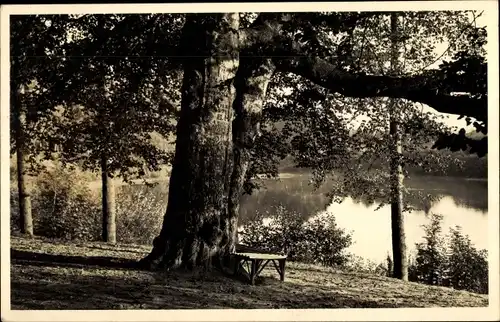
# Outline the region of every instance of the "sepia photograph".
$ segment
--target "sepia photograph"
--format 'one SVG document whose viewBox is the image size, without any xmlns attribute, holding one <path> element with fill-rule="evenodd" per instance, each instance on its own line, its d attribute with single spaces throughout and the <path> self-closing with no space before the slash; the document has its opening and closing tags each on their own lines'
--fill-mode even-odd
<svg viewBox="0 0 500 322">
<path fill-rule="evenodd" d="M 109 5 L 6 5 L 1 7 L 1 121 L 2 319 L 6 321 L 319 320 L 495 320 L 500 318 L 498 302 L 499 169 L 498 158 L 498 4 L 493 1 L 410 1 L 406 2 L 205 4 Z"/>
</svg>

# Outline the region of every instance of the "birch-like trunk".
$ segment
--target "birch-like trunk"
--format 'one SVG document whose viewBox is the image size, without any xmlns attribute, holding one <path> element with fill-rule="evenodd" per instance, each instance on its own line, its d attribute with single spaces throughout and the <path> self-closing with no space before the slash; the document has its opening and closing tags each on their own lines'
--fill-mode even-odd
<svg viewBox="0 0 500 322">
<path fill-rule="evenodd" d="M 402 145 L 398 114 L 397 99 L 391 99 L 390 106 L 390 133 L 392 142 L 391 165 L 390 171 L 391 173 L 391 225 L 392 231 L 393 261 L 393 277 L 408 281 L 408 265 L 406 253 L 406 240 L 404 226 L 403 199 L 403 182 L 404 176 L 400 158 L 402 154 Z M 395 75 L 398 71 L 397 29 L 397 13 L 391 13 L 391 63 L 392 71 Z"/>
<path fill-rule="evenodd" d="M 101 162 L 102 193 L 102 240 L 105 242 L 112 243 L 112 244 L 116 243 L 116 212 L 115 191 L 114 187 L 113 180 L 109 175 L 107 158 L 105 154 L 102 155 Z"/>
<path fill-rule="evenodd" d="M 34 235 L 33 228 L 33 224 L 31 204 L 31 194 L 28 185 L 25 164 L 25 151 L 26 147 L 25 142 L 26 138 L 25 129 L 26 116 L 23 109 L 19 95 L 21 95 L 21 88 L 17 88 L 10 92 L 13 106 L 14 114 L 15 139 L 16 143 L 17 167 L 18 192 L 19 208 L 19 225 L 21 233 L 31 237 Z"/>
</svg>

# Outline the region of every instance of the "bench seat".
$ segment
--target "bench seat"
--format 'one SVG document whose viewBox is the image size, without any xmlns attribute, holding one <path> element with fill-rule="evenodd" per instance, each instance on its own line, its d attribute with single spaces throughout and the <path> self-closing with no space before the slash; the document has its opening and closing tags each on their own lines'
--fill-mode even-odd
<svg viewBox="0 0 500 322">
<path fill-rule="evenodd" d="M 276 270 L 280 276 L 280 280 L 284 282 L 285 274 L 286 255 L 247 246 L 239 244 L 236 248 L 235 252 L 232 254 L 235 260 L 234 275 L 238 275 L 242 269 L 249 277 L 249 282 L 254 286 L 256 277 L 259 275 L 269 262 L 272 262 Z M 245 270 L 244 264 L 250 265 L 250 271 Z"/>
</svg>

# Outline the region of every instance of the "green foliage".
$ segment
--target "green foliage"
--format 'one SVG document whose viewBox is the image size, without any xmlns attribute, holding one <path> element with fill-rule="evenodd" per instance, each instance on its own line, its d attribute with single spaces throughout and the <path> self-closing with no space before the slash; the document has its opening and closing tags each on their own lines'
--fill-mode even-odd
<svg viewBox="0 0 500 322">
<path fill-rule="evenodd" d="M 466 136 L 465 129 L 461 129 L 458 134 L 452 133 L 442 134 L 434 144 L 431 148 L 440 150 L 443 149 L 448 149 L 453 152 L 456 152 L 460 150 L 467 151 L 472 154 L 477 154 L 478 157 L 484 157 L 487 153 L 487 148 L 488 144 L 487 135 L 479 139 L 473 139 Z M 478 129 L 480 127 L 482 128 L 477 131 L 479 132 L 487 129 L 482 125 L 477 125 Z M 473 124 L 479 124 L 477 121 Z"/>
<path fill-rule="evenodd" d="M 389 102 L 384 98 L 352 98 L 332 93 L 297 75 L 278 73 L 272 78 L 264 112 L 263 123 L 274 130 L 263 133 L 265 143 L 271 147 L 280 146 L 274 160 L 268 153 L 264 161 L 271 163 L 287 154 L 293 156 L 296 166 L 311 168 L 315 175 L 315 185 L 321 185 L 334 172 L 343 174 L 344 181 L 340 181 L 332 195 L 362 197 L 368 199 L 381 199 L 390 203 L 391 197 L 385 184 L 388 178 L 392 139 L 389 134 L 388 124 L 390 116 L 387 110 Z M 474 88 L 469 84 L 466 91 L 484 87 L 486 74 L 480 59 L 485 33 L 483 29 L 473 27 L 478 13 L 463 11 L 441 11 L 437 12 L 398 12 L 399 69 L 402 75 L 417 75 L 442 58 L 449 58 L 452 62 L 441 65 L 441 69 L 430 71 L 436 82 L 435 86 L 447 87 L 436 83 L 445 79 L 453 89 L 460 81 L 469 80 L 477 81 Z M 390 48 L 386 45 L 391 39 L 389 13 L 367 13 L 355 14 L 319 13 L 315 14 L 299 14 L 291 19 L 294 23 L 291 32 L 296 34 L 297 39 L 306 44 L 305 49 L 312 56 L 318 56 L 349 72 L 356 72 L 371 75 L 385 75 L 389 73 Z M 461 161 L 456 155 L 431 150 L 431 145 L 444 135 L 449 135 L 453 131 L 441 122 L 441 118 L 433 113 L 423 111 L 422 106 L 402 100 L 397 100 L 397 116 L 401 129 L 403 154 L 401 158 L 405 171 L 446 174 L 451 169 L 459 168 Z M 473 154 L 485 146 L 486 139 L 469 143 L 477 148 L 465 149 Z M 438 42 L 448 42 L 449 46 L 441 55 L 435 49 Z M 476 61 L 462 57 L 470 48 L 475 48 Z M 271 176 L 276 172 L 272 165 L 262 166 L 262 159 L 260 169 Z M 470 73 L 480 73 L 477 78 L 464 77 Z M 328 32 L 334 33 L 335 37 L 328 36 Z"/>
<path fill-rule="evenodd" d="M 469 27 L 464 32 L 467 42 L 461 44 L 450 61 L 444 61 L 440 66 L 438 78 L 446 80 L 446 83 L 450 89 L 444 89 L 448 90 L 460 88 L 458 95 L 468 95 L 471 97 L 487 101 L 487 63 L 484 46 L 487 44 L 487 35 L 485 27 Z M 486 155 L 488 150 L 487 137 L 487 120 L 487 110 L 480 114 L 478 119 L 474 119 L 468 116 L 462 115 L 457 119 L 465 118 L 467 125 L 473 125 L 476 132 L 484 136 L 476 139 L 465 135 L 465 129 L 461 129 L 458 135 L 454 133 L 443 133 L 433 147 L 439 149 L 447 149 L 454 151 L 463 150 L 482 157 Z"/>
<path fill-rule="evenodd" d="M 460 227 L 452 228 L 446 238 L 441 235 L 441 222 L 443 217 L 441 215 L 433 214 L 429 225 L 425 225 L 424 228 L 426 235 L 424 236 L 425 242 L 416 244 L 417 248 L 417 253 L 414 261 L 411 262 L 409 269 L 409 276 L 410 280 L 426 284 L 446 286 L 461 290 L 465 290 L 473 292 L 487 294 L 488 292 L 488 256 L 486 250 L 478 250 L 473 246 L 469 237 L 463 234 Z"/>
<path fill-rule="evenodd" d="M 310 167 L 316 172 L 318 184 L 324 179 L 329 171 L 336 169 L 347 173 L 347 177 L 365 176 L 373 163 L 388 165 L 391 142 L 388 131 L 389 114 L 387 110 L 388 100 L 381 98 L 351 98 L 332 93 L 296 75 L 278 73 L 271 84 L 265 111 L 265 122 L 281 122 L 282 135 L 271 134 L 274 141 L 286 146 L 300 167 Z M 372 14 L 364 13 L 357 16 L 351 29 L 341 27 L 354 17 L 332 13 L 326 14 L 300 14 L 295 19 L 307 17 L 306 23 L 295 23 L 295 30 L 302 40 L 313 45 L 309 46 L 312 55 L 318 55 L 327 60 L 332 57 L 331 62 L 339 65 L 348 72 L 354 71 L 372 75 L 389 73 L 390 48 L 386 44 L 391 40 L 390 21 L 388 13 Z M 484 32 L 475 38 L 474 25 L 471 16 L 474 12 L 460 11 L 441 11 L 437 12 L 399 12 L 398 42 L 400 49 L 398 67 L 403 75 L 415 75 L 442 58 L 458 59 L 458 53 L 473 47 L 479 51 L 484 44 Z M 444 133 L 451 133 L 433 113 L 423 112 L 420 106 L 399 100 L 398 105 L 398 118 L 402 131 L 404 165 L 423 168 L 427 172 L 441 171 L 456 160 L 448 155 L 433 153 L 422 154 Z M 465 66 L 461 69 L 455 65 L 454 70 L 448 65 L 442 65 L 442 70 L 430 72 L 441 80 L 446 75 L 445 79 L 451 83 L 468 78 L 477 80 L 477 86 L 484 85 L 485 70 L 480 63 Z M 435 50 L 437 42 L 447 41 L 449 46 L 441 57 Z M 373 185 L 366 185 L 364 191 L 351 191 L 355 194 L 367 193 L 377 187 Z M 481 77 L 475 78 L 462 77 L 470 72 L 481 73 Z M 337 21 L 337 25 L 321 24 L 317 21 Z M 335 33 L 337 37 L 326 37 L 327 31 Z M 339 55 L 346 45 L 351 49 Z M 477 39 L 473 44 L 469 41 L 471 37 Z"/>
<path fill-rule="evenodd" d="M 412 275 L 409 279 L 431 285 L 442 285 L 445 277 L 446 261 L 446 251 L 443 238 L 440 236 L 441 230 L 441 223 L 443 216 L 438 214 L 431 214 L 431 221 L 429 225 L 424 225 L 425 237 L 424 235 L 425 242 L 416 244 L 417 252 L 414 268 L 408 273 Z"/>
<path fill-rule="evenodd" d="M 15 232 L 20 231 L 19 210 L 19 196 L 17 186 L 18 185 L 14 186 L 11 185 L 10 190 L 10 229 L 11 233 Z"/>
<path fill-rule="evenodd" d="M 74 240 L 96 241 L 101 239 L 101 220 L 102 214 L 100 189 L 93 189 L 89 185 L 90 180 L 88 172 L 83 172 L 77 168 L 71 169 L 58 163 L 50 163 L 33 181 L 33 186 L 31 194 L 35 235 L 44 237 Z M 117 241 L 122 243 L 145 244 L 150 244 L 160 229 L 166 205 L 165 201 L 168 194 L 168 187 L 163 182 L 152 186 L 141 184 L 122 185 L 116 187 L 116 208 Z M 18 222 L 18 200 L 17 183 L 13 181 L 10 188 L 11 202 L 11 232 L 19 231 Z"/>
<path fill-rule="evenodd" d="M 32 194 L 32 211 L 34 215 L 34 231 L 35 235 L 54 238 L 94 241 L 99 239 L 101 226 L 100 227 L 101 207 L 100 198 L 87 187 L 86 176 L 79 171 L 57 165 L 41 173 L 34 179 Z M 15 222 L 18 215 L 16 208 L 17 191 L 11 189 L 11 197 L 14 201 L 11 205 L 11 223 Z M 16 229 L 16 225 L 11 225 L 12 229 Z"/>
<path fill-rule="evenodd" d="M 455 289 L 466 290 L 479 293 L 488 293 L 488 255 L 486 250 L 477 250 L 472 244 L 468 236 L 462 234 L 460 226 L 450 230 L 448 260 L 448 271 L 449 285 Z"/>
<path fill-rule="evenodd" d="M 52 85 L 51 76 L 57 68 L 59 61 L 56 57 L 62 54 L 62 46 L 66 41 L 66 27 L 69 21 L 67 16 L 61 15 L 11 15 L 10 20 L 10 95 L 11 99 L 10 110 L 10 131 L 11 155 L 16 150 L 18 141 L 23 143 L 25 168 L 28 172 L 37 173 L 40 169 L 37 157 L 40 153 L 49 153 L 49 144 L 38 144 L 42 141 L 46 141 L 51 135 L 50 125 L 45 119 L 54 106 L 54 99 L 50 96 L 46 96 L 44 91 Z M 24 135 L 19 136 L 17 120 L 22 120 L 22 131 Z"/>
<path fill-rule="evenodd" d="M 300 215 L 294 212 L 288 211 L 282 206 L 275 207 L 272 213 L 268 212 L 266 214 L 258 213 L 257 217 L 243 227 L 243 231 L 239 234 L 241 237 L 240 242 L 249 246 L 256 247 L 268 250 L 284 252 L 288 255 L 289 260 L 307 263 L 319 264 L 327 266 L 342 266 L 348 261 L 349 257 L 344 250 L 351 245 L 351 236 L 342 229 L 337 226 L 333 214 L 325 214 L 304 222 Z"/>
<path fill-rule="evenodd" d="M 37 101 L 45 104 L 30 104 L 32 110 L 53 110 L 58 103 L 64 105 L 66 118 L 59 127 L 47 122 L 44 132 L 57 129 L 56 133 L 44 133 L 43 140 L 54 141 L 63 146 L 64 159 L 82 158 L 84 166 L 90 169 L 98 169 L 100 156 L 104 152 L 110 155 L 110 168 L 123 177 L 140 176 L 142 165 L 154 171 L 164 162 L 168 162 L 171 155 L 166 155 L 149 144 L 150 131 L 171 133 L 174 125 L 166 120 L 175 115 L 180 96 L 181 60 L 182 27 L 186 17 L 181 14 L 91 15 L 19 16 L 12 27 L 13 51 L 19 59 L 19 68 L 36 64 L 41 70 L 31 68 L 35 74 L 23 77 L 24 83 L 37 79 Z M 383 154 L 385 135 L 360 140 L 346 135 L 352 131 L 345 123 L 360 115 L 369 115 L 371 125 L 358 132 L 377 133 L 376 127 L 386 123 L 385 103 L 382 99 L 354 99 L 332 94 L 299 77 L 276 73 L 267 100 L 262 137 L 253 152 L 253 162 L 248 173 L 245 192 L 249 193 L 260 185 L 254 180 L 258 174 L 277 176 L 276 163 L 290 153 L 296 157 L 298 166 L 312 166 L 320 179 L 332 166 L 349 169 L 351 175 L 362 172 L 344 166 L 352 159 L 361 158 L 370 164 L 373 158 Z M 390 37 L 390 25 L 387 13 L 322 12 L 318 13 L 295 13 L 283 22 L 283 33 L 307 49 L 306 54 L 320 57 L 349 72 L 386 75 L 389 53 L 387 43 Z M 434 12 L 403 12 L 399 14 L 401 24 L 399 42 L 404 45 L 402 69 L 404 75 L 417 74 L 436 61 L 436 42 L 448 41 L 450 45 L 445 54 L 459 63 L 443 64 L 441 73 L 448 75 L 446 80 L 454 84 L 459 82 L 458 72 L 482 73 L 477 64 L 467 64 L 459 53 L 466 53 L 468 48 L 476 48 L 475 57 L 481 57 L 486 32 L 480 28 L 472 29 L 471 11 L 438 11 Z M 416 146 L 414 128 L 420 129 L 423 122 L 435 134 L 442 130 L 436 124 L 415 116 L 411 109 L 405 109 L 406 115 L 411 115 L 405 126 L 412 139 L 404 149 L 410 153 L 411 146 Z M 260 17 L 282 19 L 276 14 L 241 13 L 242 26 L 248 27 Z M 424 164 L 425 159 L 407 155 L 406 163 Z M 275 122 L 287 121 L 283 131 L 272 129 Z M 427 165 L 442 164 L 449 160 L 431 161 Z M 66 38 L 65 30 L 71 30 L 72 37 Z M 288 43 L 273 45 L 287 49 Z M 461 79 L 484 79 L 475 77 L 459 77 Z M 284 90 L 293 89 L 293 94 L 287 94 Z M 84 106 L 84 110 L 75 111 L 79 106 Z M 86 118 L 77 117 L 83 112 Z"/>
<path fill-rule="evenodd" d="M 62 145 L 60 156 L 64 162 L 79 160 L 85 169 L 97 170 L 104 154 L 109 160 L 109 168 L 126 179 L 130 176 L 140 176 L 142 165 L 156 171 L 162 163 L 168 163 L 170 155 L 151 144 L 151 132 L 158 132 L 166 137 L 173 132 L 179 98 L 181 56 L 178 50 L 182 37 L 180 31 L 185 19 L 183 15 L 112 15 L 14 16 L 11 27 L 12 81 L 15 87 L 34 83 L 34 89 L 19 101 L 27 106 L 29 136 L 41 141 L 43 146 Z M 259 186 L 250 180 L 260 174 L 276 177 L 277 163 L 288 154 L 293 156 L 297 165 L 314 169 L 316 183 L 322 183 L 332 171 L 342 172 L 343 178 L 336 191 L 341 196 L 368 196 L 369 200 L 388 195 L 384 188 L 387 176 L 386 168 L 390 142 L 387 131 L 387 101 L 379 98 L 348 98 L 330 92 L 294 75 L 277 73 L 272 82 L 263 121 L 263 134 L 253 152 L 253 162 L 247 176 L 246 193 Z M 402 74 L 415 76 L 438 59 L 434 50 L 437 41 L 447 40 L 451 45 L 447 51 L 453 61 L 442 64 L 440 72 L 434 72 L 437 90 L 442 90 L 441 82 L 464 88 L 474 95 L 485 95 L 485 61 L 480 50 L 485 42 L 485 30 L 468 28 L 472 25 L 467 12 L 407 12 L 400 15 L 403 26 L 399 41 L 402 45 Z M 387 75 L 390 29 L 387 13 L 296 13 L 282 31 L 309 48 L 305 55 L 323 58 L 347 73 Z M 400 104 L 405 166 L 413 165 L 428 169 L 443 168 L 453 160 L 437 153 L 419 154 L 426 144 L 446 130 L 430 114 L 422 113 L 416 105 Z M 351 120 L 368 117 L 354 128 Z M 254 17 L 246 15 L 242 25 L 249 25 Z M 381 166 L 376 173 L 370 171 L 376 162 Z M 70 40 L 66 35 L 69 29 L 73 35 Z M 478 49 L 471 54 L 467 54 L 470 48 Z M 62 109 L 56 110 L 58 104 L 64 105 Z"/>
<path fill-rule="evenodd" d="M 391 141 L 388 132 L 387 100 L 383 98 L 352 98 L 332 93 L 299 76 L 289 73 L 283 73 L 278 70 L 271 80 L 262 120 L 262 136 L 257 140 L 250 169 L 247 174 L 245 192 L 250 193 L 263 185 L 258 175 L 277 177 L 277 164 L 288 155 L 293 155 L 296 166 L 312 168 L 316 175 L 316 183 L 321 184 L 331 170 L 345 172 L 347 177 L 366 176 L 366 172 L 375 162 L 387 167 Z M 306 56 L 323 59 L 348 73 L 356 73 L 372 75 L 388 75 L 389 71 L 390 50 L 387 44 L 391 38 L 389 13 L 344 13 L 322 12 L 318 13 L 298 13 L 287 16 L 281 31 L 296 42 Z M 399 20 L 398 37 L 401 74 L 406 76 L 420 74 L 442 58 L 456 59 L 457 53 L 471 47 L 480 48 L 484 43 L 480 41 L 470 42 L 477 13 L 469 11 L 440 11 L 436 12 L 402 12 L 398 14 Z M 398 103 L 400 121 L 403 134 L 403 162 L 406 167 L 422 168 L 426 173 L 437 172 L 442 173 L 459 161 L 447 154 L 426 152 L 441 134 L 451 132 L 434 113 L 423 112 L 420 105 L 404 101 Z M 367 194 L 377 189 L 377 182 L 349 192 L 354 195 Z M 443 80 L 444 74 L 451 75 L 442 65 L 442 70 L 434 70 L 429 74 L 436 75 L 436 84 L 439 88 L 447 86 L 438 82 Z M 435 51 L 439 42 L 447 42 L 450 46 L 441 54 Z M 484 73 L 484 69 L 476 69 L 477 64 L 469 66 L 465 73 Z M 259 18 L 281 19 L 279 14 L 261 14 Z M 286 43 L 275 45 L 284 51 L 292 44 Z M 485 75 L 481 75 L 477 85 L 482 86 Z M 445 80 L 456 85 L 451 76 Z M 359 128 L 353 120 L 362 120 Z M 252 24 L 245 18 L 244 26 Z M 250 14 L 252 20 L 257 16 Z M 385 180 L 382 175 L 379 181 Z"/>
<path fill-rule="evenodd" d="M 48 16 L 16 16 L 12 25 L 12 43 L 13 80 L 21 85 L 32 83 L 30 92 L 20 96 L 17 105 L 22 104 L 29 116 L 27 124 L 28 136 L 37 140 L 37 150 L 29 149 L 32 153 L 28 155 L 51 159 L 54 145 L 58 147 L 60 161 L 70 163 L 78 160 L 84 169 L 99 170 L 103 156 L 108 159 L 109 171 L 127 180 L 131 177 L 141 177 L 144 169 L 156 171 L 161 164 L 168 163 L 172 154 L 156 147 L 152 142 L 151 136 L 155 133 L 168 137 L 175 129 L 176 106 L 180 97 L 179 90 L 180 75 L 176 73 L 179 63 L 172 64 L 170 59 L 152 59 L 152 57 L 171 57 L 179 41 L 179 34 L 174 32 L 175 28 L 179 31 L 183 21 L 183 15 L 66 15 Z M 34 37 L 34 44 L 24 42 L 30 37 Z M 164 32 L 164 25 L 169 25 L 169 33 Z M 137 55 L 137 60 L 128 58 Z"/>
<path fill-rule="evenodd" d="M 350 254 L 347 262 L 343 266 L 342 264 L 342 269 L 347 271 L 361 273 L 367 273 L 382 276 L 386 276 L 391 277 L 390 270 L 387 266 L 382 263 L 377 263 L 371 260 L 367 259 L 361 257 L 356 255 Z"/>
<path fill-rule="evenodd" d="M 147 245 L 152 243 L 154 238 L 158 235 L 161 227 L 167 204 L 166 202 L 168 195 L 168 188 L 165 183 L 159 183 L 150 187 L 142 184 L 133 184 L 121 186 L 116 197 L 117 210 L 116 208 L 117 218 L 117 241 L 121 243 L 142 244 Z"/>
</svg>

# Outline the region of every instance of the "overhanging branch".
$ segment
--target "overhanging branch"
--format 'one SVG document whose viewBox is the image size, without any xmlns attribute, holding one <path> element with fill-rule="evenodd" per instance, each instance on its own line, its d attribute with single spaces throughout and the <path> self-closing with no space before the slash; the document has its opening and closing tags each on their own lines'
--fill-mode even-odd
<svg viewBox="0 0 500 322">
<path fill-rule="evenodd" d="M 274 15 L 256 21 L 250 28 L 246 28 L 239 31 L 241 49 L 249 55 L 255 55 L 273 57 L 278 70 L 285 72 L 290 72 L 303 77 L 334 92 L 351 97 L 382 97 L 403 98 L 415 102 L 419 102 L 427 105 L 439 112 L 472 117 L 480 121 L 487 122 L 487 97 L 475 98 L 468 95 L 451 95 L 452 92 L 462 92 L 463 88 L 453 88 L 461 84 L 447 84 L 445 79 L 439 80 L 436 73 L 424 73 L 416 76 L 398 77 L 369 75 L 345 71 L 320 58 L 306 55 L 307 49 L 292 40 L 287 33 L 283 31 L 283 26 L 294 19 L 289 15 L 278 16 Z M 358 18 L 365 18 L 361 15 L 358 17 L 354 16 L 349 23 L 354 23 Z"/>
<path fill-rule="evenodd" d="M 467 95 L 451 95 L 448 91 L 444 91 L 438 82 L 429 76 L 423 75 L 404 77 L 378 76 L 347 72 L 322 59 L 314 57 L 299 57 L 290 59 L 275 59 L 276 66 L 279 70 L 296 74 L 306 78 L 321 86 L 327 88 L 331 91 L 350 97 L 382 97 L 403 98 L 415 102 L 419 102 L 427 105 L 439 112 L 472 117 L 480 121 L 487 121 L 487 98 L 473 98 Z"/>
</svg>

